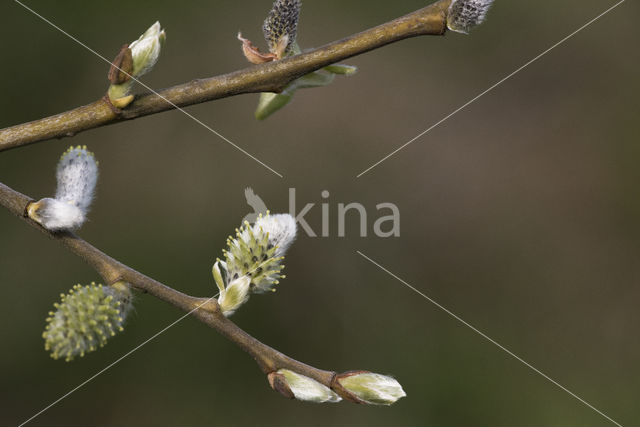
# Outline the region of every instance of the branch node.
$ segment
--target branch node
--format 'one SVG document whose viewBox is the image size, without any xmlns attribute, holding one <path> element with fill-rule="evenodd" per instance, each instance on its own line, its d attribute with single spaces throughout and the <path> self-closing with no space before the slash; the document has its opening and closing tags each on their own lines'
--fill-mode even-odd
<svg viewBox="0 0 640 427">
<path fill-rule="evenodd" d="M 108 95 L 109 94 L 106 94 L 101 98 L 116 116 L 119 117 L 121 116 L 123 111 L 119 108 L 113 103 Z M 129 96 L 133 97 L 133 94 Z"/>
</svg>

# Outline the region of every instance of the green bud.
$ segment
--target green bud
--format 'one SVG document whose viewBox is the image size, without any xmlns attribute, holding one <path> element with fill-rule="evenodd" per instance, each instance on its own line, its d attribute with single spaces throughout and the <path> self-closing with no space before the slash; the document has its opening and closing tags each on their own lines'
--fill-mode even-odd
<svg viewBox="0 0 640 427">
<path fill-rule="evenodd" d="M 281 93 L 274 93 L 268 92 L 260 94 L 258 105 L 254 114 L 255 118 L 259 120 L 263 120 L 267 118 L 271 115 L 285 106 L 293 99 L 293 94 L 286 90 Z"/>
<path fill-rule="evenodd" d="M 159 58 L 162 44 L 166 41 L 166 32 L 162 30 L 159 22 L 155 22 L 152 26 L 135 41 L 128 46 L 131 50 L 133 62 L 133 77 L 139 77 L 149 72 L 156 63 Z"/>
<path fill-rule="evenodd" d="M 327 86 L 333 82 L 335 75 L 342 75 L 349 76 L 357 73 L 357 67 L 343 64 L 333 64 L 314 72 L 305 75 L 288 84 L 280 93 L 261 93 L 257 107 L 254 116 L 259 120 L 263 120 L 282 108 L 288 104 L 293 98 L 295 92 L 299 89 L 322 87 Z M 301 50 L 297 43 L 293 42 L 290 48 L 290 54 L 300 54 Z"/>
<path fill-rule="evenodd" d="M 399 382 L 389 376 L 363 371 L 349 372 L 338 375 L 337 379 L 340 385 L 348 392 L 364 403 L 378 405 L 390 405 L 406 395 Z"/>
<path fill-rule="evenodd" d="M 259 99 L 258 106 L 254 114 L 257 119 L 262 121 L 289 103 L 292 99 L 295 92 L 299 89 L 327 86 L 333 81 L 335 75 L 316 71 L 303 76 L 293 81 L 280 93 L 261 93 Z"/>
<path fill-rule="evenodd" d="M 136 78 L 137 79 L 150 71 L 159 59 L 162 45 L 166 38 L 166 33 L 161 28 L 160 22 L 156 22 L 136 40 L 130 44 L 124 46 L 112 64 L 109 74 L 109 80 L 112 83 L 107 93 L 112 104 L 118 108 L 123 108 L 133 101 L 133 97 L 130 93 Z"/>
<path fill-rule="evenodd" d="M 213 276 L 217 286 L 221 294 L 225 290 L 227 279 L 226 281 L 226 277 L 223 277 L 223 271 L 226 276 L 227 271 L 225 262 L 218 259 L 217 260 L 212 269 Z"/>
<path fill-rule="evenodd" d="M 123 282 L 119 282 L 111 286 L 97 285 L 93 283 L 87 286 L 76 285 L 66 295 L 62 293 L 60 303 L 54 303 L 55 309 L 47 319 L 47 325 L 43 334 L 45 341 L 45 349 L 50 352 L 53 359 L 64 358 L 67 362 L 78 356 L 82 357 L 87 353 L 105 345 L 110 337 L 123 330 L 123 323 L 132 306 L 131 301 L 132 297 L 129 285 Z"/>
<path fill-rule="evenodd" d="M 271 385 L 275 390 L 288 397 L 292 397 L 298 400 L 319 403 L 331 403 L 338 402 L 342 399 L 329 388 L 315 380 L 287 369 L 281 369 L 273 373 L 269 374 L 268 378 Z"/>
<path fill-rule="evenodd" d="M 251 280 L 248 276 L 244 276 L 232 281 L 225 289 L 221 290 L 218 302 L 223 314 L 228 317 L 233 314 L 236 310 L 248 300 Z"/>
</svg>

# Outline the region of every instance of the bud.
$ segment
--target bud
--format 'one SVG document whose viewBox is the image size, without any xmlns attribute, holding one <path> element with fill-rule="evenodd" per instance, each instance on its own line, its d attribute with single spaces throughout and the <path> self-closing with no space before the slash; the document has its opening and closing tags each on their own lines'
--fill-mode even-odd
<svg viewBox="0 0 640 427">
<path fill-rule="evenodd" d="M 98 164 L 93 153 L 89 152 L 85 146 L 69 147 L 69 149 L 61 156 L 56 171 L 57 187 L 55 198 L 45 198 L 28 206 L 27 212 L 30 218 L 39 223 L 44 227 L 52 231 L 75 229 L 79 228 L 84 222 L 91 203 L 93 199 L 98 176 Z"/>
<path fill-rule="evenodd" d="M 343 64 L 332 64 L 322 69 L 333 74 L 349 76 L 355 74 L 358 70 L 356 66 L 354 66 Z"/>
<path fill-rule="evenodd" d="M 129 285 L 123 282 L 119 282 L 111 286 L 97 285 L 93 283 L 87 286 L 76 285 L 66 295 L 61 293 L 61 302 L 53 304 L 56 310 L 48 314 L 47 325 L 43 334 L 45 341 L 45 349 L 51 352 L 51 356 L 55 359 L 63 357 L 67 362 L 78 356 L 83 357 L 85 353 L 93 351 L 107 343 L 108 338 L 123 330 L 122 326 L 126 317 L 132 306 L 131 301 L 132 297 Z"/>
<path fill-rule="evenodd" d="M 116 85 L 124 83 L 130 80 L 133 69 L 133 61 L 131 49 L 130 49 L 128 43 L 122 46 L 120 51 L 112 63 L 108 75 L 108 79 L 112 84 Z"/>
<path fill-rule="evenodd" d="M 271 115 L 285 106 L 293 99 L 293 93 L 286 89 L 280 93 L 264 92 L 260 94 L 258 105 L 254 114 L 255 118 L 258 120 L 263 120 L 267 118 Z"/>
<path fill-rule="evenodd" d="M 249 276 L 243 276 L 232 281 L 225 289 L 221 289 L 218 301 L 221 310 L 224 315 L 228 317 L 233 314 L 236 310 L 248 300 L 251 280 Z"/>
<path fill-rule="evenodd" d="M 493 0 L 453 0 L 449 8 L 447 16 L 447 25 L 450 30 L 466 34 L 474 27 L 479 25 L 485 21 L 486 14 L 493 2 Z"/>
<path fill-rule="evenodd" d="M 319 403 L 331 403 L 338 402 L 342 399 L 329 388 L 318 382 L 308 377 L 286 369 L 281 369 L 276 372 L 273 372 L 268 375 L 269 382 L 272 388 L 287 397 L 294 398 L 298 400 Z"/>
<path fill-rule="evenodd" d="M 118 55 L 114 60 L 108 75 L 109 79 L 112 84 L 108 91 L 109 98 L 113 105 L 119 108 L 123 108 L 133 101 L 133 96 L 129 94 L 135 80 L 150 71 L 159 59 L 162 45 L 166 38 L 166 33 L 161 28 L 160 22 L 156 22 L 144 33 L 136 40 L 130 44 L 123 47 Z"/>
<path fill-rule="evenodd" d="M 152 26 L 135 41 L 128 46 L 132 53 L 133 65 L 133 77 L 140 77 L 150 71 L 155 65 L 159 58 L 162 45 L 166 39 L 166 32 L 162 30 L 159 22 L 155 22 Z"/>
<path fill-rule="evenodd" d="M 325 73 L 320 71 L 316 71 L 305 75 L 293 81 L 280 93 L 272 93 L 268 92 L 260 94 L 258 106 L 255 113 L 255 117 L 259 120 L 263 120 L 275 112 L 282 108 L 291 101 L 295 92 L 299 89 L 319 87 L 327 86 L 334 81 L 334 74 L 340 74 L 333 72 Z"/>
<path fill-rule="evenodd" d="M 365 371 L 358 371 L 344 373 L 337 376 L 338 383 L 348 392 L 355 396 L 359 400 L 366 404 L 385 405 L 390 405 L 394 403 L 399 399 L 406 396 L 406 394 L 399 383 L 392 377 Z"/>
</svg>

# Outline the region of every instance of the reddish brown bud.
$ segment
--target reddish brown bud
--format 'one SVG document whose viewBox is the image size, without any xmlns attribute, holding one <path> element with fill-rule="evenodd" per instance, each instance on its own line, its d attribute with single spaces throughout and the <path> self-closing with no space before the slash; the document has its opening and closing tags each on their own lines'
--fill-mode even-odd
<svg viewBox="0 0 640 427">
<path fill-rule="evenodd" d="M 288 385 L 284 375 L 277 372 L 270 372 L 267 377 L 270 385 L 274 390 L 278 392 L 285 397 L 291 399 L 295 398 L 294 394 Z"/>
<path fill-rule="evenodd" d="M 121 49 L 113 61 L 108 74 L 108 79 L 112 85 L 118 85 L 126 82 L 130 80 L 133 69 L 133 61 L 131 49 L 129 48 L 128 44 L 124 44 Z"/>
</svg>

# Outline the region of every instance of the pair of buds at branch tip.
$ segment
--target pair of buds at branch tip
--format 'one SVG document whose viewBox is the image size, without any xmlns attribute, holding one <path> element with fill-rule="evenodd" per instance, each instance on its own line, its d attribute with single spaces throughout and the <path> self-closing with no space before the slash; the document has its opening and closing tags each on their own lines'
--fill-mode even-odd
<svg viewBox="0 0 640 427">
<path fill-rule="evenodd" d="M 284 256 L 296 237 L 297 227 L 295 218 L 289 214 L 267 214 L 260 214 L 254 224 L 246 222 L 227 241 L 227 249 L 223 250 L 224 260 L 217 259 L 212 269 L 213 276 L 220 293 L 218 300 L 221 312 L 229 317 L 248 300 L 251 293 L 275 292 L 280 280 L 285 277 L 282 273 Z M 76 285 L 54 305 L 55 310 L 50 312 L 44 334 L 45 348 L 55 360 L 61 358 L 69 361 L 103 347 L 111 336 L 122 330 L 125 320 L 132 307 L 131 285 L 122 281 L 109 286 L 93 284 L 86 286 Z M 58 185 L 55 198 L 46 198 L 28 205 L 27 210 L 29 217 L 51 231 L 69 230 L 79 227 L 84 221 L 92 199 L 98 176 L 97 160 L 85 147 L 71 147 L 61 156 L 56 173 Z M 391 377 L 364 371 L 348 372 L 334 376 L 330 388 L 313 379 L 287 369 L 281 369 L 268 375 L 268 380 L 273 388 L 289 398 L 320 403 L 339 401 L 343 398 L 358 403 L 389 405 L 406 395 L 401 385 Z"/>
<path fill-rule="evenodd" d="M 284 255 L 296 237 L 296 222 L 292 215 L 286 214 L 271 215 L 268 211 L 264 217 L 261 213 L 253 225 L 246 221 L 241 228 L 236 230 L 236 236 L 227 239 L 228 250 L 223 251 L 225 259 L 216 261 L 212 269 L 213 276 L 220 292 L 218 303 L 224 316 L 230 316 L 248 300 L 251 293 L 275 292 L 275 287 L 284 276 L 282 272 Z M 268 380 L 272 388 L 288 398 L 319 403 L 339 402 L 343 398 L 356 403 L 380 405 L 389 405 L 406 395 L 400 384 L 392 377 L 365 371 L 356 371 L 335 375 L 330 388 L 311 378 L 287 369 L 281 369 L 268 374 Z"/>
<path fill-rule="evenodd" d="M 366 371 L 354 371 L 337 374 L 333 380 L 330 388 L 311 378 L 287 369 L 281 369 L 268 374 L 268 381 L 272 388 L 288 398 L 317 403 L 333 403 L 341 401 L 343 397 L 347 400 L 360 404 L 381 405 L 390 405 L 406 395 L 400 383 L 392 377 Z"/>
</svg>

